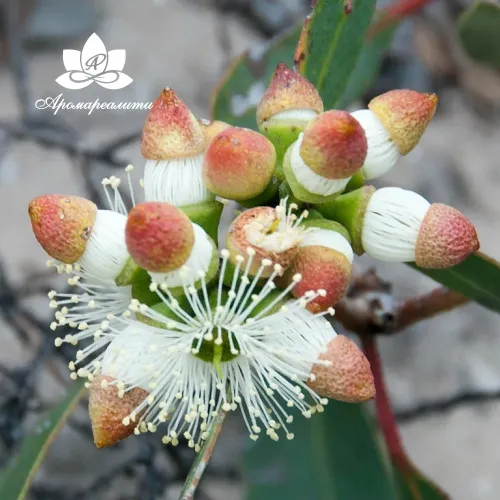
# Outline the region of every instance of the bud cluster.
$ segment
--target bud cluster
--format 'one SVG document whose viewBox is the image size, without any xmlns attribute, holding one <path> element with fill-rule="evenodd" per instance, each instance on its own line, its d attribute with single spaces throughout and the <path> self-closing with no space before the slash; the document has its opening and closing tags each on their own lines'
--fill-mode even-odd
<svg viewBox="0 0 500 500">
<path fill-rule="evenodd" d="M 77 289 L 74 294 L 50 292 L 50 306 L 57 309 L 51 329 L 69 328 L 71 333 L 56 339 L 56 346 L 66 342 L 82 346 L 70 366 L 72 378 L 85 377 L 91 391 L 90 411 L 97 447 L 113 444 L 133 433 L 154 432 L 161 423 L 168 427 L 163 442 L 175 445 L 182 437 L 197 451 L 217 411 L 241 409 L 252 440 L 263 431 L 275 441 L 281 428 L 291 440 L 289 407 L 297 407 L 306 418 L 322 410 L 329 398 L 358 403 L 373 398 L 374 386 L 368 361 L 352 341 L 336 333 L 324 316 L 334 314 L 333 306 L 342 299 L 350 283 L 354 255 L 365 253 L 382 260 L 413 263 L 424 268 L 442 268 L 457 265 L 480 246 L 471 221 L 455 209 L 438 203 L 432 204 L 416 193 L 393 187 L 377 189 L 363 183 L 384 174 L 417 145 L 434 114 L 438 98 L 410 90 L 394 90 L 374 98 L 366 109 L 357 111 L 325 110 L 320 95 L 310 82 L 284 64 L 279 64 L 257 110 L 257 132 L 218 121 L 198 120 L 172 89 L 165 88 L 150 110 L 142 133 L 142 154 L 145 159 L 142 197 L 133 192 L 129 165 L 126 169 L 132 207 L 128 208 L 119 191 L 120 179 L 113 177 L 102 181 L 110 209 L 99 209 L 93 202 L 76 196 L 43 195 L 30 202 L 29 212 L 35 236 L 60 273 L 70 273 L 69 284 Z M 239 209 L 219 242 L 221 213 L 228 202 Z"/>
</svg>

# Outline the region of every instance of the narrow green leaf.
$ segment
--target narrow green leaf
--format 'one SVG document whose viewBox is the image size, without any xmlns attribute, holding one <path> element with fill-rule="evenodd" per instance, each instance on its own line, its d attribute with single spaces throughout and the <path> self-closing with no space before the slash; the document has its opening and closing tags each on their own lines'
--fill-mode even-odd
<svg viewBox="0 0 500 500">
<path fill-rule="evenodd" d="M 292 66 L 294 50 L 300 34 L 301 26 L 296 26 L 257 50 L 248 51 L 235 60 L 226 73 L 215 92 L 212 101 L 212 118 L 228 122 L 235 126 L 239 126 L 256 129 L 256 108 L 269 83 L 276 66 L 280 61 Z"/>
<path fill-rule="evenodd" d="M 344 109 L 350 104 L 361 97 L 367 90 L 378 72 L 382 58 L 392 41 L 398 24 L 393 24 L 380 32 L 372 38 L 366 39 L 360 56 L 357 61 L 354 71 L 351 73 L 347 87 L 342 97 L 337 106 L 340 109 Z"/>
<path fill-rule="evenodd" d="M 480 252 L 476 252 L 459 265 L 448 269 L 436 270 L 422 269 L 413 264 L 413 267 L 443 285 L 460 293 L 484 306 L 497 312 L 500 312 L 500 263 Z"/>
<path fill-rule="evenodd" d="M 500 5 L 489 2 L 481 1 L 477 1 L 461 15 L 458 24 L 458 33 L 463 46 L 467 53 L 473 58 L 481 62 L 486 63 L 496 68 L 500 68 Z"/>
<path fill-rule="evenodd" d="M 247 500 L 274 500 L 278 498 L 328 500 L 364 499 L 377 500 L 397 500 L 390 471 L 378 443 L 376 433 L 362 406 L 331 401 L 326 407 L 324 413 L 314 416 L 308 420 L 299 415 L 290 426 L 295 435 L 294 440 L 276 443 L 264 436 L 250 448 L 246 455 L 245 466 L 248 484 Z"/>
<path fill-rule="evenodd" d="M 226 73 L 215 92 L 212 101 L 212 114 L 214 118 L 229 122 L 234 125 L 256 129 L 255 115 L 259 91 L 263 93 L 269 82 L 276 65 L 281 61 L 292 65 L 293 53 L 302 29 L 301 25 L 294 28 L 272 41 L 260 51 L 259 59 L 255 53 L 248 52 L 237 58 Z M 379 67 L 381 58 L 391 43 L 396 26 L 391 26 L 378 34 L 372 39 L 365 39 L 361 54 L 354 70 L 349 79 L 347 87 L 338 106 L 342 108 L 359 98 L 368 87 L 375 76 Z"/>
<path fill-rule="evenodd" d="M 367 31 L 374 12 L 376 0 L 354 0 L 351 14 L 346 12 L 343 0 L 317 0 L 311 16 L 306 20 L 297 49 L 296 58 L 299 69 L 317 88 L 324 101 L 325 109 L 335 108 L 341 100 L 348 85 L 351 74 L 355 67 L 361 52 Z"/>
<path fill-rule="evenodd" d="M 449 499 L 449 496 L 441 490 L 438 486 L 434 484 L 417 470 L 414 468 L 409 471 L 402 471 L 394 465 L 394 475 L 398 491 L 399 500 L 445 500 Z"/>
<path fill-rule="evenodd" d="M 55 407 L 42 419 L 31 433 L 25 436 L 16 455 L 2 472 L 0 476 L 0 498 L 7 500 L 20 500 L 25 497 L 32 480 L 50 445 L 63 426 L 84 392 L 83 381 L 73 384 L 62 401 Z"/>
</svg>

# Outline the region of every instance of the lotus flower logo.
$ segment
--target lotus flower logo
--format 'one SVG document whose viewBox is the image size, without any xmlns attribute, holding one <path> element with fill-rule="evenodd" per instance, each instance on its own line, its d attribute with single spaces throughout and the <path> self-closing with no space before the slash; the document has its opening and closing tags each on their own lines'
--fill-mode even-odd
<svg viewBox="0 0 500 500">
<path fill-rule="evenodd" d="M 120 89 L 126 87 L 134 80 L 122 72 L 126 59 L 126 51 L 123 49 L 119 49 L 107 51 L 105 45 L 97 34 L 93 33 L 86 42 L 81 52 L 77 50 L 68 49 L 63 51 L 63 62 L 67 72 L 58 77 L 55 82 L 68 89 L 82 89 L 94 82 L 107 89 Z"/>
</svg>

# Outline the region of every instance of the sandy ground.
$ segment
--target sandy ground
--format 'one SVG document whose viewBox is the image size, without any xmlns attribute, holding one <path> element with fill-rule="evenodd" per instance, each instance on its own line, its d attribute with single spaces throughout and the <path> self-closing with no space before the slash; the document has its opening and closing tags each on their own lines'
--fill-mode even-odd
<svg viewBox="0 0 500 500">
<path fill-rule="evenodd" d="M 172 86 L 199 116 L 207 116 L 211 92 L 229 58 L 258 43 L 260 37 L 234 18 L 221 19 L 202 3 L 174 0 L 159 2 L 124 0 L 117 2 L 109 0 L 99 3 L 103 18 L 97 31 L 109 49 L 124 48 L 128 51 L 125 71 L 135 80 L 132 85 L 113 94 L 113 100 L 150 101 L 164 85 Z M 458 92 L 449 92 L 442 96 L 439 113 L 419 146 L 384 182 L 414 189 L 432 200 L 452 204 L 463 210 L 477 226 L 484 251 L 499 259 L 498 240 L 500 221 L 499 188 L 500 127 L 474 115 Z M 396 407 L 402 409 L 471 388 L 492 389 L 500 387 L 500 341 L 498 317 L 473 304 L 444 317 L 426 322 L 399 337 L 383 339 L 382 345 L 390 391 Z M 401 426 L 404 442 L 416 464 L 457 500 L 496 500 L 500 497 L 499 452 L 496 438 L 500 413 L 497 403 L 462 408 Z M 18 281 L 29 271 L 43 268 L 45 257 L 31 233 L 26 208 L 30 199 L 42 193 L 61 192 L 72 194 L 82 193 L 82 180 L 78 171 L 63 153 L 25 142 L 15 144 L 4 153 L 0 166 L 0 254 L 7 263 L 10 275 Z M 64 430 L 65 439 L 57 442 L 41 472 L 52 481 L 63 481 L 75 470 L 84 481 L 106 462 L 125 459 L 128 448 L 119 453 L 108 450 L 98 455 L 69 430 Z M 122 134 L 140 129 L 145 112 L 116 113 L 104 111 L 88 116 L 82 112 L 65 111 L 60 116 L 79 133 L 83 144 L 97 145 Z M 37 54 L 30 59 L 33 99 L 57 95 L 61 90 L 53 80 L 65 70 L 58 52 Z M 432 288 L 432 282 L 403 266 L 380 266 L 382 276 L 395 281 L 397 295 L 404 296 Z M 6 70 L 0 68 L 0 120 L 14 119 L 18 112 L 13 84 Z M 6 341 L 0 353 L 0 361 L 13 364 L 26 359 L 26 355 L 9 332 L 4 328 Z M 80 91 L 64 91 L 65 98 L 83 100 L 110 100 L 111 92 L 94 85 Z M 241 493 L 215 483 L 214 498 L 229 500 L 241 498 Z M 124 151 L 124 156 L 139 166 L 142 162 L 136 144 Z M 78 458 L 69 452 L 75 445 L 79 447 Z M 84 39 L 75 42 L 71 48 L 80 49 Z M 53 392 L 48 399 L 56 399 L 61 393 Z M 82 471 L 81 463 L 90 464 Z"/>
</svg>

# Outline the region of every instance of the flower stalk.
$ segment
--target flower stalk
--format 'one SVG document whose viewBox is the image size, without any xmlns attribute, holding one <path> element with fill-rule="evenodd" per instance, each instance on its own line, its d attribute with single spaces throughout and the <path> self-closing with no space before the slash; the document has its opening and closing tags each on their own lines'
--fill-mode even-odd
<svg viewBox="0 0 500 500">
<path fill-rule="evenodd" d="M 207 430 L 208 435 L 201 449 L 195 458 L 180 494 L 180 500 L 193 500 L 198 486 L 210 460 L 218 438 L 227 414 L 228 413 L 221 408 L 218 413 L 217 417 L 213 421 L 208 431 Z"/>
</svg>

